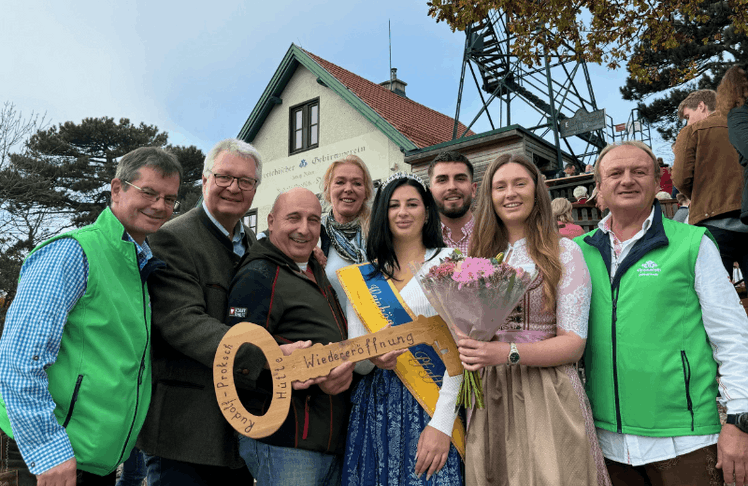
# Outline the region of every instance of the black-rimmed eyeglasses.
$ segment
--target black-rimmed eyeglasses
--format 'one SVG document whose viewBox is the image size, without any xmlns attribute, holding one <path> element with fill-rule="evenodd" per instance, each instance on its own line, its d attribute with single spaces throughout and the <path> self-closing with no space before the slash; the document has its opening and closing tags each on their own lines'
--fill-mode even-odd
<svg viewBox="0 0 748 486">
<path fill-rule="evenodd" d="M 168 207 L 175 208 L 178 203 L 176 196 L 163 196 L 148 189 L 144 189 L 137 186 L 127 181 L 123 181 L 128 185 L 138 190 L 144 198 L 152 203 L 154 203 L 163 198 L 165 203 Z"/>
<path fill-rule="evenodd" d="M 216 185 L 220 187 L 228 187 L 236 180 L 239 188 L 244 191 L 248 191 L 256 188 L 259 180 L 249 177 L 235 177 L 227 175 L 219 174 L 209 171 L 209 173 L 213 174 Z"/>
</svg>

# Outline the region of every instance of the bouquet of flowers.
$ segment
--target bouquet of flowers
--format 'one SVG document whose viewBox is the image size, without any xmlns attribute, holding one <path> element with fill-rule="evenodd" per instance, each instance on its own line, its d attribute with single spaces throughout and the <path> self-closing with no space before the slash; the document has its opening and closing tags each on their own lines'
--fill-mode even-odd
<svg viewBox="0 0 748 486">
<path fill-rule="evenodd" d="M 459 250 L 455 250 L 451 255 L 427 270 L 422 266 L 411 265 L 411 269 L 429 301 L 438 313 L 447 323 L 456 341 L 455 329 L 473 339 L 484 341 L 488 341 L 493 337 L 523 296 L 534 278 L 529 272 L 521 268 L 515 268 L 503 262 L 503 253 L 492 259 L 465 257 Z M 464 371 L 463 382 L 458 396 L 457 405 L 473 406 L 473 397 L 478 408 L 484 409 L 482 383 L 478 372 Z"/>
</svg>

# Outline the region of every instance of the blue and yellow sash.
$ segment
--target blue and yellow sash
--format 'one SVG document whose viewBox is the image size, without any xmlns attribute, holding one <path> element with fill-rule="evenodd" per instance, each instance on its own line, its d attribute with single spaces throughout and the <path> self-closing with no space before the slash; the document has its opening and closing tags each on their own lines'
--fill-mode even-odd
<svg viewBox="0 0 748 486">
<path fill-rule="evenodd" d="M 337 272 L 339 280 L 359 318 L 370 333 L 376 332 L 390 325 L 395 326 L 413 321 L 416 317 L 404 302 L 393 283 L 385 278 L 381 272 L 375 272 L 370 262 L 341 268 Z M 429 345 L 419 343 L 398 357 L 395 372 L 405 386 L 429 415 L 433 416 L 445 370 L 444 364 L 436 351 Z M 465 431 L 463 423 L 459 417 L 455 421 L 452 434 L 452 442 L 464 460 L 465 451 Z"/>
</svg>

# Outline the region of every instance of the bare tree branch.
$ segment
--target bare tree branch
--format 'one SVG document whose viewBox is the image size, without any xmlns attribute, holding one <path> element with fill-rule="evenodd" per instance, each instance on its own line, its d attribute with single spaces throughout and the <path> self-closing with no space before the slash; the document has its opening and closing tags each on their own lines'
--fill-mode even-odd
<svg viewBox="0 0 748 486">
<path fill-rule="evenodd" d="M 0 110 L 0 170 L 4 168 L 9 159 L 11 151 L 21 148 L 34 132 L 45 128 L 49 124 L 46 118 L 46 114 L 40 114 L 32 112 L 28 118 L 24 118 L 23 114 L 16 109 L 13 103 L 6 101 Z"/>
</svg>

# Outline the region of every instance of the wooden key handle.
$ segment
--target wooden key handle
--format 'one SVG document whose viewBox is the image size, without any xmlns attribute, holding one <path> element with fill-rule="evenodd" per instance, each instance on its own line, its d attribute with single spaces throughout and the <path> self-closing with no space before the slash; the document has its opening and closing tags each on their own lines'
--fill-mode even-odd
<svg viewBox="0 0 748 486">
<path fill-rule="evenodd" d="M 289 412 L 292 392 L 291 381 L 287 379 L 282 366 L 284 355 L 276 341 L 263 327 L 247 322 L 241 322 L 231 327 L 220 342 L 214 362 L 214 382 L 215 390 L 221 412 L 234 429 L 246 436 L 254 438 L 267 437 L 279 429 Z M 234 361 L 238 350 L 244 343 L 250 343 L 260 348 L 273 370 L 273 395 L 269 409 L 263 416 L 256 416 L 247 411 L 242 405 L 238 396 L 233 375 Z"/>
</svg>

